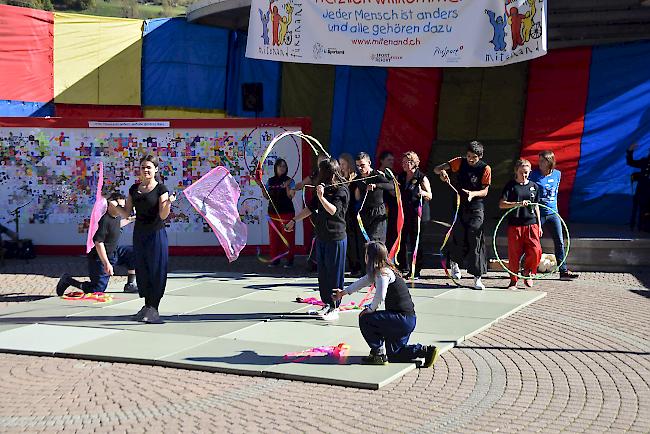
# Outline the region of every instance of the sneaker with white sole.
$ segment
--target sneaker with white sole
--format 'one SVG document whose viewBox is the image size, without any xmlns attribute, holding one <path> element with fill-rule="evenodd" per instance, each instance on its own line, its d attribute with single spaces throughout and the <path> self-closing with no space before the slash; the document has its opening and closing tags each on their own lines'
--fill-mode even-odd
<svg viewBox="0 0 650 434">
<path fill-rule="evenodd" d="M 484 284 L 483 284 L 481 280 L 481 276 L 475 276 L 474 279 L 474 283 L 473 288 L 477 290 L 485 290 L 486 288 Z"/>
<path fill-rule="evenodd" d="M 339 313 L 338 309 L 331 309 L 326 313 L 322 315 L 322 319 L 326 321 L 335 321 L 339 319 Z"/>
<path fill-rule="evenodd" d="M 451 276 L 453 279 L 458 280 L 462 277 L 460 268 L 458 264 L 452 261 L 450 261 L 450 268 Z"/>
</svg>

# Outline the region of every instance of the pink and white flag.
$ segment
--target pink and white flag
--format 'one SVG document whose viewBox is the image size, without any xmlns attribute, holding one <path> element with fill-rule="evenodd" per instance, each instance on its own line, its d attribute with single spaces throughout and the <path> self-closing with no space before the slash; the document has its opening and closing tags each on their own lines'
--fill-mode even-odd
<svg viewBox="0 0 650 434">
<path fill-rule="evenodd" d="M 183 191 L 184 195 L 192 205 L 206 221 L 212 229 L 224 249 L 229 262 L 236 260 L 247 242 L 247 225 L 241 221 L 237 205 L 240 195 L 240 187 L 225 167 L 217 166 Z"/>
<path fill-rule="evenodd" d="M 98 224 L 100 219 L 107 211 L 107 200 L 102 196 L 103 180 L 103 162 L 99 162 L 99 172 L 97 184 L 97 189 L 95 197 L 95 202 L 92 209 L 86 245 L 86 253 L 90 252 L 94 246 L 94 242 L 93 239 L 98 229 Z"/>
</svg>

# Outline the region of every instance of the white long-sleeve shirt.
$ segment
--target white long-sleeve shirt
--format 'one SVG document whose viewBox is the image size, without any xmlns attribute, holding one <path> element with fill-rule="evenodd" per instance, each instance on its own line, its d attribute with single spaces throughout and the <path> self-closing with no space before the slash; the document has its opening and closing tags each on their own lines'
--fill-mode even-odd
<svg viewBox="0 0 650 434">
<path fill-rule="evenodd" d="M 367 274 L 362 277 L 347 287 L 344 291 L 348 295 L 358 291 L 363 288 L 372 285 L 374 282 L 376 291 L 372 301 L 368 309 L 371 311 L 375 311 L 384 303 L 386 296 L 388 285 L 395 281 L 396 277 L 393 271 L 389 268 L 385 268 L 375 274 L 375 278 L 371 279 Z"/>
</svg>

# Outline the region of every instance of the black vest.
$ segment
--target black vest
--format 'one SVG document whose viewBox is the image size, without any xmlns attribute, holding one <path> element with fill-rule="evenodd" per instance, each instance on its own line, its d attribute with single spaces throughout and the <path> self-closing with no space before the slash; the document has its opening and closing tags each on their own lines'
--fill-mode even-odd
<svg viewBox="0 0 650 434">
<path fill-rule="evenodd" d="M 406 180 L 406 173 L 402 172 L 398 177 L 398 181 L 400 185 L 404 210 L 406 213 L 410 210 L 417 210 L 420 202 L 419 193 L 419 189 L 425 177 L 425 175 L 419 168 L 415 170 L 413 178 L 407 183 Z"/>
<path fill-rule="evenodd" d="M 396 276 L 395 281 L 388 285 L 385 301 L 385 309 L 392 312 L 401 313 L 407 315 L 415 315 L 414 304 L 412 300 L 406 283 L 403 278 Z"/>
<path fill-rule="evenodd" d="M 458 186 L 462 189 L 470 191 L 479 191 L 483 189 L 483 185 L 482 181 L 487 165 L 482 159 L 474 166 L 470 165 L 464 157 L 461 162 L 461 165 L 457 175 Z M 466 194 L 459 190 L 459 192 L 464 199 L 461 203 L 472 208 L 482 207 L 483 198 L 474 198 L 468 205 L 466 198 Z"/>
<path fill-rule="evenodd" d="M 290 180 L 289 176 L 284 175 L 280 177 L 276 176 L 272 177 L 268 180 L 268 193 L 271 200 L 277 208 L 277 212 L 282 214 L 293 213 L 295 212 L 293 203 L 291 198 L 287 195 L 286 188 L 282 187 L 283 183 Z M 275 214 L 275 209 L 269 201 L 268 213 Z"/>
</svg>

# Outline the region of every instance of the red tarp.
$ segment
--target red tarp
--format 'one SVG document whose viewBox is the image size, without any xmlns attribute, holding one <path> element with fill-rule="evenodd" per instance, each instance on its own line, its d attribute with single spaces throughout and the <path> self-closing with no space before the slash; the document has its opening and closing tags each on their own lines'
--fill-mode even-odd
<svg viewBox="0 0 650 434">
<path fill-rule="evenodd" d="M 50 102 L 53 98 L 53 13 L 44 11 L 5 5 L 0 5 L 0 99 L 7 100 L 35 102 Z"/>
<path fill-rule="evenodd" d="M 95 118 L 143 118 L 143 112 L 142 107 L 138 106 L 106 105 L 67 104 L 59 104 L 58 102 L 55 106 L 55 112 L 57 117 Z"/>
<path fill-rule="evenodd" d="M 401 155 L 408 151 L 414 151 L 419 155 L 421 163 L 420 167 L 424 169 L 427 163 L 432 143 L 436 136 L 440 87 L 442 79 L 441 68 L 390 68 L 386 82 L 387 98 L 383 121 L 376 151 L 377 155 L 386 150 L 390 150 L 396 157 L 396 169 L 401 172 Z"/>
<path fill-rule="evenodd" d="M 564 218 L 569 218 L 569 204 L 580 156 L 580 146 L 584 125 L 584 117 L 587 99 L 591 58 L 591 47 L 549 51 L 547 55 L 531 61 L 529 66 L 528 93 L 525 117 L 522 152 L 522 157 L 530 160 L 536 168 L 538 153 L 543 150 L 551 150 L 555 153 L 558 169 L 563 173 L 558 200 L 559 209 Z"/>
</svg>

